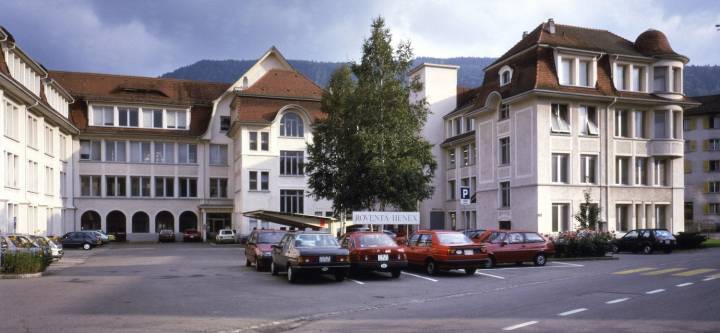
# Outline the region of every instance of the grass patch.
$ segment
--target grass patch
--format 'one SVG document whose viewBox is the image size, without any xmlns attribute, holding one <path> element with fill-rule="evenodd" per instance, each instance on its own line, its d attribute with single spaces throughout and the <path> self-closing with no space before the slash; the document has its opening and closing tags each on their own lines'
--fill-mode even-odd
<svg viewBox="0 0 720 333">
<path fill-rule="evenodd" d="M 709 239 L 702 243 L 703 248 L 704 247 L 707 248 L 716 247 L 720 247 L 720 239 Z"/>
</svg>

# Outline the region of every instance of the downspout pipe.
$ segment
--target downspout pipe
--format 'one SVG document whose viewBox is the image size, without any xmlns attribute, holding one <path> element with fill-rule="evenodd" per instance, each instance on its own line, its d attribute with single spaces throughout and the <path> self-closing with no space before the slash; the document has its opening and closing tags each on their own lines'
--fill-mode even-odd
<svg viewBox="0 0 720 333">
<path fill-rule="evenodd" d="M 610 166 L 612 161 L 610 161 L 609 142 L 612 135 L 610 126 L 608 126 L 611 122 L 613 118 L 610 111 L 616 104 L 619 98 L 614 97 L 612 102 L 608 105 L 606 115 L 606 133 L 606 137 L 604 141 L 605 149 L 605 187 L 604 199 L 606 207 L 604 215 L 604 220 L 608 223 L 607 227 L 609 232 L 609 209 L 610 211 L 609 202 L 609 190 L 611 182 L 610 176 L 608 170 L 610 170 Z M 613 167 L 615 167 L 613 163 Z M 602 198 L 602 192 L 601 195 Z"/>
</svg>

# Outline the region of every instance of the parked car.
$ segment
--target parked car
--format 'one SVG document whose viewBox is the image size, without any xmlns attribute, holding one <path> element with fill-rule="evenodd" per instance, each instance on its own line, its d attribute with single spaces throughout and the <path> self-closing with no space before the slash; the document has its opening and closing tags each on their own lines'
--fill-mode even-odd
<svg viewBox="0 0 720 333">
<path fill-rule="evenodd" d="M 350 267 L 348 250 L 341 248 L 335 237 L 328 233 L 313 231 L 298 231 L 287 233 L 278 244 L 272 246 L 272 254 L 271 271 L 272 275 L 278 275 L 280 271 L 287 271 L 287 278 L 290 283 L 296 282 L 300 274 L 332 274 L 338 282 L 344 280 Z"/>
<path fill-rule="evenodd" d="M 33 241 L 44 249 L 45 249 L 45 254 L 51 257 L 51 258 L 59 260 L 63 256 L 64 252 L 62 246 L 62 245 L 57 244 L 52 240 L 48 237 L 44 236 L 29 236 Z"/>
<path fill-rule="evenodd" d="M 393 278 L 397 278 L 401 275 L 401 270 L 407 267 L 407 259 L 404 248 L 400 247 L 387 232 L 352 232 L 343 236 L 340 240 L 341 247 L 349 250 L 350 261 L 351 265 L 351 272 L 374 271 L 390 272 Z"/>
<path fill-rule="evenodd" d="M 272 245 L 278 244 L 286 233 L 285 231 L 270 229 L 262 229 L 258 230 L 253 230 L 248 238 L 245 249 L 246 266 L 250 266 L 255 265 L 256 270 L 260 271 L 271 266 L 272 258 Z"/>
<path fill-rule="evenodd" d="M 160 230 L 158 238 L 159 242 L 175 242 L 175 233 L 173 230 L 167 229 L 164 229 Z"/>
<path fill-rule="evenodd" d="M 486 267 L 489 257 L 486 249 L 483 244 L 476 244 L 463 233 L 455 231 L 422 230 L 417 232 L 408 239 L 405 249 L 406 254 L 409 265 L 425 267 L 426 271 L 429 275 L 433 275 L 438 274 L 440 270 L 459 269 L 464 269 L 466 274 L 471 275 L 475 273 L 477 268 Z"/>
<path fill-rule="evenodd" d="M 80 232 L 85 232 L 94 234 L 95 235 L 101 240 L 102 244 L 106 244 L 110 242 L 110 236 L 106 234 L 101 230 L 84 230 Z"/>
<path fill-rule="evenodd" d="M 644 254 L 650 254 L 656 250 L 661 250 L 665 253 L 671 253 L 674 249 L 676 245 L 676 239 L 667 229 L 637 229 L 630 231 L 620 238 L 612 241 L 611 246 L 612 252 L 617 253 L 621 251 L 630 251 L 634 253 L 640 252 Z"/>
<path fill-rule="evenodd" d="M 0 235 L 0 254 L 11 253 L 23 253 L 43 254 L 43 249 L 36 243 L 32 241 L 27 237 L 22 235 L 6 234 L 4 235 Z"/>
<path fill-rule="evenodd" d="M 480 243 L 479 239 L 482 234 L 487 230 L 483 229 L 471 229 L 469 230 L 464 230 L 463 233 L 469 238 L 474 241 L 472 242 Z"/>
<path fill-rule="evenodd" d="M 218 243 L 236 243 L 236 235 L 234 230 L 228 229 L 221 229 L 217 234 L 215 238 L 217 244 Z"/>
<path fill-rule="evenodd" d="M 480 242 L 486 244 L 489 254 L 489 258 L 488 267 L 492 267 L 498 263 L 512 263 L 521 264 L 529 261 L 538 266 L 542 266 L 546 264 L 547 258 L 555 253 L 554 243 L 536 232 L 501 230 L 486 230 L 475 239 Z"/>
<path fill-rule="evenodd" d="M 183 241 L 186 242 L 198 242 L 202 241 L 202 236 L 200 232 L 198 230 L 194 229 L 186 229 L 183 233 Z"/>
<path fill-rule="evenodd" d="M 79 232 L 70 232 L 64 235 L 61 239 L 62 246 L 65 248 L 80 247 L 85 250 L 89 250 L 95 247 L 102 245 L 102 240 L 98 237 L 96 233 L 86 232 L 81 231 Z"/>
</svg>

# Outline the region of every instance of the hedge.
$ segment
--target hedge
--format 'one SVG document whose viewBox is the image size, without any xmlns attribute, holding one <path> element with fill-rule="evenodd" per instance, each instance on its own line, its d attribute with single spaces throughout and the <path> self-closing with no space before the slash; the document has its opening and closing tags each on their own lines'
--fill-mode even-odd
<svg viewBox="0 0 720 333">
<path fill-rule="evenodd" d="M 6 253 L 2 255 L 2 272 L 6 274 L 27 274 L 43 272 L 49 265 L 52 259 L 41 254 L 21 253 Z"/>
<path fill-rule="evenodd" d="M 563 258 L 584 257 L 603 257 L 610 249 L 610 243 L 613 238 L 612 234 L 587 230 L 583 230 L 575 232 L 565 232 L 560 234 L 554 242 L 555 246 L 555 257 Z"/>
</svg>

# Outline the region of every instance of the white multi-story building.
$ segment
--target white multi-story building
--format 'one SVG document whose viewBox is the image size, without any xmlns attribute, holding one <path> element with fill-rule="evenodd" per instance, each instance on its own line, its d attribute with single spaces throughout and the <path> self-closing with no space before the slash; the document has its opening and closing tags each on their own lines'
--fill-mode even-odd
<svg viewBox="0 0 720 333">
<path fill-rule="evenodd" d="M 19 47 L 11 34 L 0 26 L 0 125 L 0 149 L 1 153 L 0 174 L 0 233 L 26 233 L 49 235 L 62 233 L 68 223 L 72 223 L 74 213 L 73 194 L 71 177 L 73 173 L 72 148 L 74 137 L 79 132 L 68 120 L 68 105 L 73 99 L 56 81 L 49 77 L 44 67 L 32 59 Z"/>
<path fill-rule="evenodd" d="M 482 86 L 459 95 L 454 109 L 447 110 L 448 106 L 430 103 L 432 112 L 446 111 L 444 127 L 427 122 L 436 131 L 445 131 L 444 154 L 437 154 L 440 167 L 434 184 L 444 191 L 436 191 L 433 205 L 423 205 L 423 212 L 446 212 L 444 221 L 423 220 L 424 227 L 441 228 L 510 228 L 531 230 L 548 233 L 574 229 L 574 217 L 583 202 L 583 192 L 590 191 L 593 203 L 601 207 L 602 229 L 613 231 L 625 231 L 633 228 L 652 227 L 666 228 L 674 232 L 683 231 L 683 146 L 682 115 L 684 109 L 697 104 L 683 95 L 682 72 L 688 58 L 674 52 L 663 33 L 649 29 L 632 42 L 606 31 L 561 25 L 549 20 L 527 34 L 506 53 L 485 69 L 485 78 Z M 445 79 L 443 87 L 431 82 L 428 77 L 422 94 L 453 100 L 448 94 L 457 82 Z M 459 205 L 457 189 L 461 186 L 474 188 L 475 202 L 468 206 Z M 423 66 L 413 73 L 445 71 L 445 75 L 452 76 L 456 69 L 431 67 Z M 473 211 L 477 212 L 477 221 L 472 221 Z M 466 156 L 476 159 L 466 163 Z"/>
<path fill-rule="evenodd" d="M 713 231 L 720 230 L 720 95 L 694 97 L 703 104 L 699 107 L 688 110 L 684 115 L 685 155 L 685 219 L 686 225 L 690 230 Z"/>
</svg>

